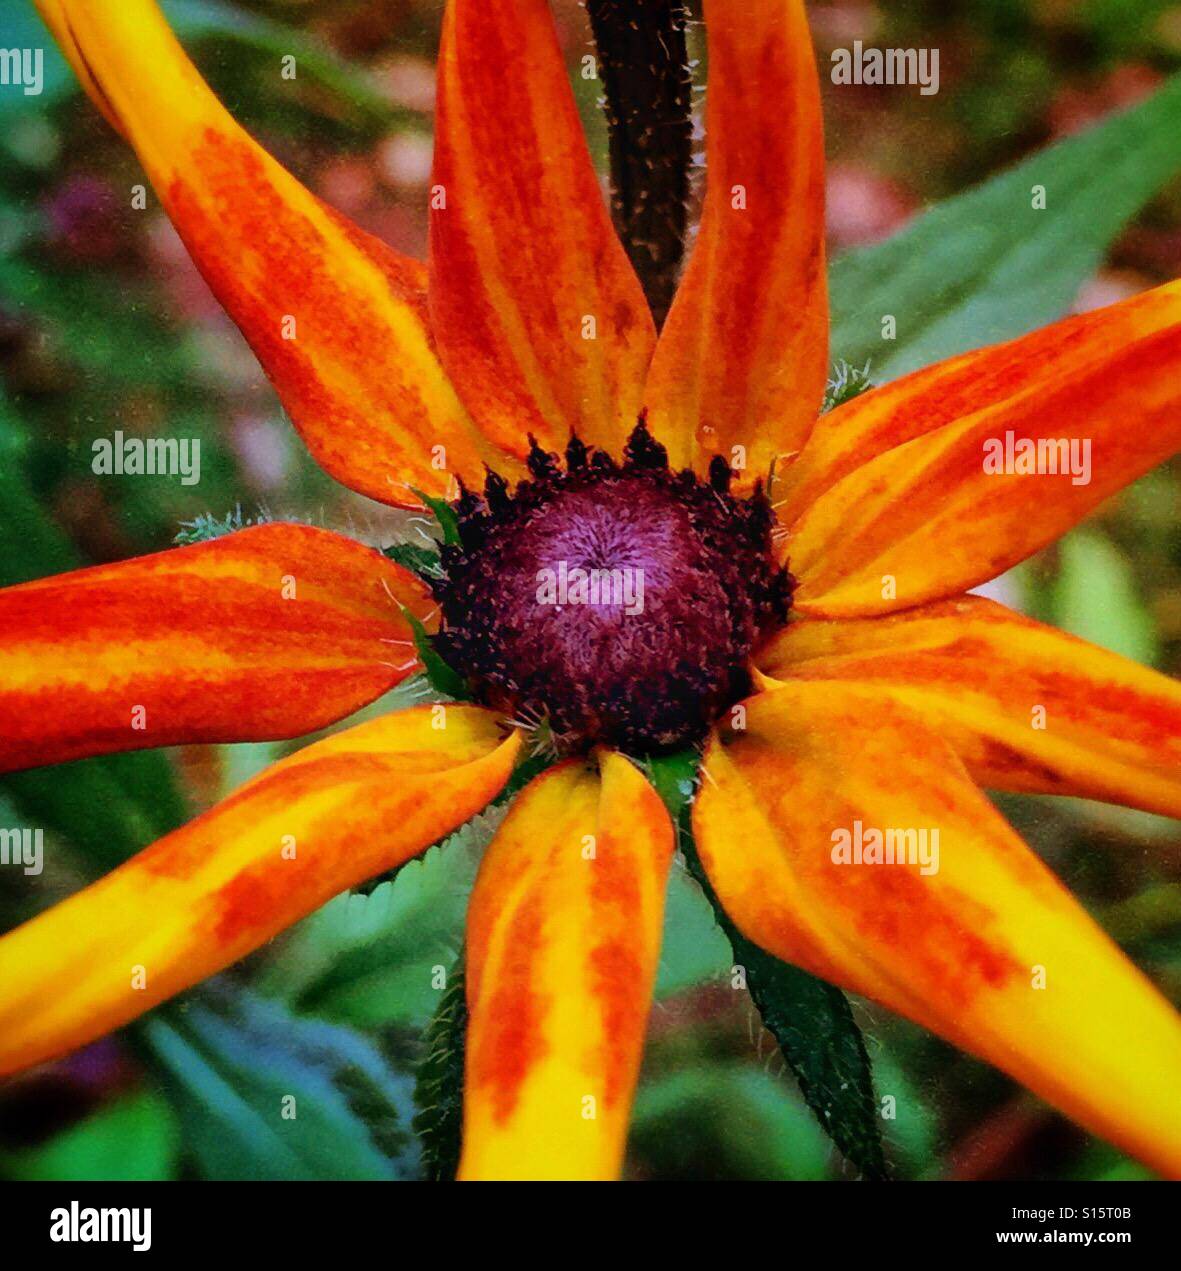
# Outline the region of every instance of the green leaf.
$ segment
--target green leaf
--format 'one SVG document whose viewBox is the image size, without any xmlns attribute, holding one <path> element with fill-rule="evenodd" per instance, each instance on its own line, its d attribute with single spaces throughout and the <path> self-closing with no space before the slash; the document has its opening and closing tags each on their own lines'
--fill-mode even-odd
<svg viewBox="0 0 1181 1271">
<path fill-rule="evenodd" d="M 262 998 L 224 978 L 212 980 L 183 1000 L 160 1009 L 134 1027 L 148 1053 L 167 1097 L 180 1116 L 184 1142 L 204 1177 L 212 1179 L 400 1179 L 416 1177 L 421 1173 L 420 1151 L 411 1131 L 412 1078 L 394 1070 L 370 1040 L 348 1028 L 293 1016 L 281 1004 Z"/>
<path fill-rule="evenodd" d="M 0 259 L 0 297 L 24 319 L 34 319 L 46 326 L 50 347 L 86 375 L 94 376 L 122 392 L 142 391 L 144 384 L 173 384 L 192 379 L 200 369 L 197 349 L 177 339 L 175 327 L 165 318 L 163 305 L 128 304 L 126 284 L 95 273 L 52 272 L 29 261 Z"/>
<path fill-rule="evenodd" d="M 179 1136 L 177 1124 L 169 1106 L 157 1093 L 143 1091 L 120 1097 L 39 1146 L 0 1154 L 0 1173 L 9 1178 L 30 1181 L 142 1181 L 165 1180 L 174 1178 Z"/>
<path fill-rule="evenodd" d="M 733 954 L 729 942 L 716 923 L 713 909 L 697 884 L 679 865 L 674 865 L 667 889 L 660 960 L 654 996 L 660 999 L 682 992 L 694 986 L 729 975 L 733 962 Z"/>
<path fill-rule="evenodd" d="M 890 1115 L 882 1119 L 882 1130 L 889 1147 L 891 1162 L 899 1175 L 905 1178 L 927 1176 L 938 1177 L 940 1172 L 939 1119 L 937 1109 L 920 1086 L 911 1080 L 905 1064 L 901 1063 L 888 1046 L 883 1046 L 874 1055 L 874 1083 L 882 1099 L 890 1099 Z"/>
<path fill-rule="evenodd" d="M 272 63 L 277 73 L 283 57 L 292 56 L 297 67 L 295 85 L 303 77 L 352 110 L 361 122 L 371 126 L 388 125 L 398 114 L 364 70 L 342 59 L 325 46 L 303 34 L 293 26 L 243 11 L 240 7 L 212 0 L 162 0 L 162 5 L 172 27 L 182 39 L 232 41 Z"/>
<path fill-rule="evenodd" d="M 1046 149 L 974 189 L 936 205 L 885 242 L 853 251 L 835 260 L 830 273 L 834 351 L 856 365 L 868 363 L 877 383 L 972 348 L 1020 335 L 1061 317 L 1084 281 L 1094 273 L 1120 229 L 1181 167 L 1181 75 L 1171 78 L 1153 97 L 1085 132 Z M 898 336 L 894 342 L 882 340 L 882 316 L 895 316 Z M 1040 211 L 1032 207 L 1032 187 L 1045 186 L 1046 207 Z"/>
<path fill-rule="evenodd" d="M 427 1176 L 435 1181 L 448 1181 L 454 1178 L 458 1168 L 461 1146 L 465 1044 L 467 1017 L 462 952 L 449 972 L 447 986 L 425 1034 L 426 1056 L 419 1068 L 415 1091 L 416 1113 L 413 1124 L 421 1142 Z"/>
<path fill-rule="evenodd" d="M 1140 597 L 1130 562 L 1116 546 L 1098 530 L 1080 527 L 1064 537 L 1058 546 L 1058 574 L 1050 597 L 1053 625 L 1147 666 L 1156 663 L 1160 654 L 1154 620 Z"/>
<path fill-rule="evenodd" d="M 739 932 L 715 895 L 697 855 L 691 831 L 690 812 L 699 757 L 694 751 L 648 761 L 649 775 L 677 825 L 679 845 L 688 869 L 713 907 L 715 920 L 730 942 L 735 965 L 745 969 L 746 986 L 769 1031 L 773 1034 L 811 1110 L 842 1152 L 868 1179 L 887 1177 L 869 1061 L 864 1042 L 845 996 L 839 989 L 763 951 Z"/>
<path fill-rule="evenodd" d="M 78 563 L 76 554 L 67 537 L 40 504 L 33 493 L 24 462 L 27 445 L 26 433 L 18 424 L 7 399 L 0 393 L 0 501 L 5 512 L 0 519 L 0 586 L 9 586 L 73 568 Z"/>
<path fill-rule="evenodd" d="M 647 1175 L 667 1180 L 734 1179 L 784 1181 L 822 1180 L 830 1177 L 830 1148 L 824 1134 L 782 1081 L 746 1063 L 699 1064 L 642 1085 L 636 1097 L 629 1136 L 629 1156 L 641 1160 Z"/>
<path fill-rule="evenodd" d="M 766 953 L 731 927 L 729 931 L 736 963 L 745 967 L 747 987 L 767 1029 L 772 1033 L 797 1079 L 806 1102 L 843 1154 L 870 1180 L 887 1177 L 869 1059 L 863 1039 L 845 995 L 838 988 Z"/>
<path fill-rule="evenodd" d="M 169 762 L 162 752 L 147 751 L 107 756 L 9 774 L 0 779 L 0 788 L 30 823 L 61 836 L 80 854 L 89 874 L 96 875 L 106 872 L 187 820 L 188 810 L 177 788 Z"/>
</svg>

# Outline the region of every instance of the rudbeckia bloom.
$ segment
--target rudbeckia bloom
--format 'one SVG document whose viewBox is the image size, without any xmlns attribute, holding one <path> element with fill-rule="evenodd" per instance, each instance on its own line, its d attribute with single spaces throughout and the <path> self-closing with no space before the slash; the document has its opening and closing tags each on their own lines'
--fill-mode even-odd
<svg viewBox="0 0 1181 1271">
<path fill-rule="evenodd" d="M 674 826 L 637 759 L 688 744 L 703 748 L 691 830 L 712 888 L 740 931 L 770 953 L 879 1002 L 996 1065 L 1096 1133 L 1169 1175 L 1181 1175 L 1181 1020 L 1008 826 L 981 789 L 1077 795 L 1181 815 L 1181 690 L 1170 680 L 968 592 L 1057 538 L 1103 500 L 1176 451 L 1181 435 L 1181 287 L 1175 284 L 903 377 L 819 416 L 828 367 L 821 119 L 813 55 L 801 0 L 708 0 L 707 188 L 699 235 L 660 337 L 602 200 L 544 0 L 450 0 L 441 49 L 428 264 L 404 259 L 317 200 L 232 122 L 196 73 L 151 0 L 37 0 L 89 95 L 134 148 L 199 269 L 249 341 L 311 453 L 343 484 L 390 505 L 420 506 L 416 491 L 454 501 L 444 576 L 431 587 L 378 552 L 329 531 L 282 523 L 0 591 L 0 763 L 6 771 L 139 747 L 296 737 L 344 718 L 420 667 L 415 621 L 469 686 L 472 702 L 398 711 L 307 745 L 92 886 L 0 940 L 0 1069 L 8 1072 L 66 1053 L 239 959 L 334 894 L 419 854 L 499 795 L 520 763 L 522 718 L 545 719 L 559 758 L 518 793 L 485 855 L 469 906 L 463 1177 L 605 1177 L 619 1172 L 656 966 Z M 1092 481 L 985 471 L 984 444 L 1007 435 L 1091 441 Z M 937 870 L 846 860 L 833 844 L 868 827 L 939 831 Z M 574 571 L 640 583 L 625 595 L 572 593 Z"/>
</svg>

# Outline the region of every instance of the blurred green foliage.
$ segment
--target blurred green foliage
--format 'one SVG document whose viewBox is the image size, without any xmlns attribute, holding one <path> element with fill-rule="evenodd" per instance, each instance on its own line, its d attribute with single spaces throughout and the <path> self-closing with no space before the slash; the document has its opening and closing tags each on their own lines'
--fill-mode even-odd
<svg viewBox="0 0 1181 1271">
<path fill-rule="evenodd" d="M 854 365 L 869 364 L 871 378 L 890 379 L 949 356 L 1020 335 L 1059 318 L 1100 263 L 1116 234 L 1162 185 L 1181 171 L 1181 78 L 1178 74 L 1143 104 L 1117 115 L 1092 130 L 1036 154 L 972 190 L 933 207 L 886 242 L 851 252 L 837 259 L 832 270 L 833 345 L 838 355 Z M 891 344 L 882 341 L 883 314 L 896 318 L 898 336 Z"/>
</svg>

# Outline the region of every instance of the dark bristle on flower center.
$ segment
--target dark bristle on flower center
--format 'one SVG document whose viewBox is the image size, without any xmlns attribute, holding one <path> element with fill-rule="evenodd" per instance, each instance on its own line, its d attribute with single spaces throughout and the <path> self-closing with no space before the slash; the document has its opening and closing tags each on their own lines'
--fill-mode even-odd
<svg viewBox="0 0 1181 1271">
<path fill-rule="evenodd" d="M 695 743 L 726 708 L 750 691 L 749 655 L 757 643 L 786 620 L 792 593 L 792 577 L 772 558 L 772 510 L 760 488 L 746 499 L 730 494 L 730 468 L 720 456 L 713 460 L 707 479 L 669 469 L 666 451 L 641 420 L 630 436 L 621 462 L 573 437 L 563 462 L 531 440 L 527 478 L 511 491 L 504 479 L 490 472 L 482 496 L 464 489 L 456 506 L 460 542 L 443 547 L 444 579 L 434 584 L 443 619 L 435 648 L 469 684 L 476 699 L 522 720 L 545 721 L 558 750 L 573 753 L 603 743 L 640 756 Z"/>
</svg>

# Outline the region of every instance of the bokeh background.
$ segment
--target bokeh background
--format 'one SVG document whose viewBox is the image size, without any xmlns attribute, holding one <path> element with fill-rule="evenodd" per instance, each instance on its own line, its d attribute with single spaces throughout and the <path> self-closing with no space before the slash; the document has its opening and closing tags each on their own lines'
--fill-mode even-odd
<svg viewBox="0 0 1181 1271">
<path fill-rule="evenodd" d="M 396 530 L 387 512 L 331 483 L 308 458 L 241 337 L 221 312 L 153 198 L 142 212 L 130 206 L 140 167 L 54 60 L 40 97 L 0 88 L 0 583 L 160 549 L 200 518 L 293 516 L 381 541 Z M 219 981 L 116 1036 L 0 1087 L 0 1178 L 397 1177 L 417 1172 L 410 1097 L 425 1024 L 439 1002 L 431 968 L 451 964 L 461 941 L 463 902 L 482 847 L 479 825 L 367 895 L 341 897 Z M 834 46 L 939 47 L 941 86 L 933 97 L 905 87 L 825 87 L 829 155 L 828 228 L 832 253 L 856 252 L 897 232 L 928 207 L 1152 94 L 1181 64 L 1181 5 L 1160 0 L 839 0 L 810 6 L 821 66 Z M 318 194 L 404 252 L 424 254 L 439 0 L 176 0 L 167 7 L 194 58 L 234 113 Z M 728 950 L 688 880 L 678 874 L 627 1168 L 632 1177 L 817 1179 L 849 1174 L 814 1122 L 746 995 L 730 988 Z M 895 1173 L 908 1178 L 1142 1178 L 1146 1171 L 1081 1132 L 997 1073 L 882 1012 L 858 1002 L 880 1094 L 896 1098 L 897 1119 L 882 1123 Z M 118 757 L 10 778 L 0 784 L 0 826 L 44 826 L 47 864 L 38 878 L 0 868 L 0 930 L 12 926 L 101 873 L 286 750 L 276 744 Z M 1171 673 L 1181 670 L 1181 475 L 1175 466 L 1152 473 L 1055 547 L 996 584 L 1006 602 Z M 1177 823 L 1079 801 L 1010 799 L 1004 809 L 1101 922 L 1176 1002 L 1181 1000 L 1181 831 Z M 1181 186 L 1175 178 L 1146 200 L 1074 291 L 1073 308 L 1094 307 L 1181 274 Z M 91 441 L 114 432 L 201 439 L 202 481 L 91 475 Z M 26 0 L 0 0 L 0 47 L 52 47 Z M 589 46 L 584 14 L 574 0 L 554 2 L 572 71 Z M 606 158 L 596 83 L 574 77 L 596 156 Z M 299 1097 L 298 1130 L 276 1117 L 282 1093 Z M 297 78 L 280 78 L 280 58 L 296 55 Z"/>
</svg>

